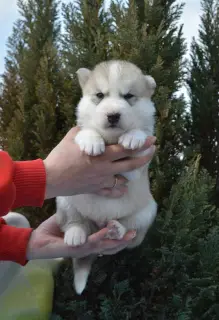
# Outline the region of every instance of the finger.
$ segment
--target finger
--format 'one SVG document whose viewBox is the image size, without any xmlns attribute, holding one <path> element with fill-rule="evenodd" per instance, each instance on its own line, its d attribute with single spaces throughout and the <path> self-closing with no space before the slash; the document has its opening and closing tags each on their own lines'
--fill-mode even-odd
<svg viewBox="0 0 219 320">
<path fill-rule="evenodd" d="M 106 255 L 108 255 L 115 254 L 124 249 L 130 244 L 135 237 L 136 236 L 136 232 L 135 230 L 131 230 L 127 232 L 123 238 L 124 239 L 118 240 L 121 242 L 117 244 L 119 245 L 117 246 L 112 249 L 112 248 L 102 251 L 101 250 L 101 254 Z"/>
<path fill-rule="evenodd" d="M 125 149 L 121 146 L 119 145 L 113 145 L 107 146 L 104 154 L 100 156 L 98 156 L 104 160 L 106 160 L 115 161 L 124 158 L 126 158 L 137 153 L 145 150 L 152 146 L 155 142 L 156 141 L 156 137 L 152 136 L 149 136 L 146 141 L 144 145 L 140 148 L 135 150 Z"/>
<path fill-rule="evenodd" d="M 104 237 L 106 237 L 108 233 L 108 229 L 106 228 L 104 228 L 99 231 L 93 234 L 88 237 L 88 242 L 92 244 L 96 243 L 104 239 L 106 238 Z"/>
<path fill-rule="evenodd" d="M 81 129 L 77 126 L 76 126 L 72 128 L 71 128 L 65 136 L 65 138 L 70 139 L 72 140 L 80 130 Z"/>
<path fill-rule="evenodd" d="M 95 233 L 88 237 L 88 243 L 95 245 L 95 244 L 98 245 L 99 250 L 103 251 L 102 250 L 114 248 L 119 245 L 125 244 L 126 242 L 131 240 L 136 236 L 136 232 L 135 230 L 131 230 L 126 233 L 124 237 L 120 240 L 107 239 L 107 237 L 109 230 L 108 228 L 104 228 L 99 231 Z"/>
<path fill-rule="evenodd" d="M 86 256 L 90 254 L 97 254 L 104 251 L 109 250 L 116 250 L 120 249 L 121 251 L 122 246 L 127 246 L 127 245 L 133 237 L 134 234 L 133 231 L 129 231 L 122 240 L 116 240 L 106 239 L 109 230 L 106 227 L 98 232 L 88 237 L 88 241 L 84 245 L 78 246 L 70 246 L 64 243 L 63 238 L 56 236 L 52 237 L 49 243 L 49 247 L 45 246 L 39 250 L 41 258 L 57 258 L 78 257 L 82 257 Z"/>
<path fill-rule="evenodd" d="M 120 175 L 115 175 L 117 176 L 112 175 L 105 179 L 104 184 L 104 186 L 102 187 L 107 188 L 114 189 L 114 188 L 126 185 L 128 181 L 126 178 Z"/>
<path fill-rule="evenodd" d="M 127 241 L 132 241 L 136 236 L 136 230 L 130 230 L 127 232 L 126 233 L 123 238 L 122 241 L 126 242 Z"/>
<path fill-rule="evenodd" d="M 103 247 L 103 250 L 107 249 L 111 249 L 117 247 L 121 245 L 126 245 L 136 237 L 136 230 L 129 230 L 124 236 L 123 238 L 119 240 L 117 239 L 110 239 L 107 237 L 108 235 L 107 233 L 105 240 L 102 240 L 100 244 L 100 248 Z"/>
<path fill-rule="evenodd" d="M 103 196 L 111 198 L 118 198 L 122 196 L 126 193 L 127 193 L 128 189 L 128 187 L 124 186 L 119 186 L 121 187 L 112 188 L 114 189 L 110 188 L 105 188 L 101 190 L 96 194 L 100 194 L 98 195 Z"/>
<path fill-rule="evenodd" d="M 120 161 L 115 161 L 117 162 L 112 163 L 111 170 L 111 172 L 115 174 L 119 173 L 128 172 L 139 168 L 150 162 L 152 159 L 156 149 L 156 148 L 153 144 L 148 151 L 147 155 L 139 157 L 129 159 Z"/>
</svg>

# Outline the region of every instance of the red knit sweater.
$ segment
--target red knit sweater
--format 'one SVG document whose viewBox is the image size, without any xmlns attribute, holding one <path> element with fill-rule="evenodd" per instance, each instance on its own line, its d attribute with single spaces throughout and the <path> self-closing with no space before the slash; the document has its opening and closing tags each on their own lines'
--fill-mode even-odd
<svg viewBox="0 0 219 320">
<path fill-rule="evenodd" d="M 26 255 L 26 251 L 28 243 L 32 230 L 31 228 L 18 228 L 6 225 L 5 221 L 1 216 L 5 215 L 10 211 L 16 208 L 25 206 L 40 207 L 43 205 L 45 192 L 46 178 L 45 168 L 42 160 L 40 159 L 29 161 L 25 161 L 17 162 L 12 160 L 8 153 L 0 151 L 0 260 L 9 261 L 13 261 L 23 265 L 27 264 Z"/>
</svg>

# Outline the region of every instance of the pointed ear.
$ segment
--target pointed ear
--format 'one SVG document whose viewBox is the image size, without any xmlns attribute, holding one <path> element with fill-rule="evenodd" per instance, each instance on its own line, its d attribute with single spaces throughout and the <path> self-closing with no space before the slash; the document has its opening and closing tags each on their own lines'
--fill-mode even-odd
<svg viewBox="0 0 219 320">
<path fill-rule="evenodd" d="M 156 84 L 155 80 L 152 76 L 148 75 L 145 75 L 146 85 L 148 92 L 151 98 L 152 94 L 153 95 L 156 88 Z"/>
<path fill-rule="evenodd" d="M 83 89 L 83 88 L 89 77 L 91 72 L 89 69 L 85 68 L 81 68 L 76 71 L 76 72 L 79 82 L 80 85 L 82 89 Z"/>
</svg>

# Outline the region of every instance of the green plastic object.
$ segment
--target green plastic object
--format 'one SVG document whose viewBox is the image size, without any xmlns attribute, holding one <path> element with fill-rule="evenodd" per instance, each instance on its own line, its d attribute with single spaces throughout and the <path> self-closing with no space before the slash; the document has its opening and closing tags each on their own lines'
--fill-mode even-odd
<svg viewBox="0 0 219 320">
<path fill-rule="evenodd" d="M 9 320 L 49 320 L 52 310 L 54 286 L 54 276 L 63 259 L 54 259 L 52 260 L 46 260 L 30 261 L 25 267 L 21 267 L 17 275 L 13 279 L 7 289 L 0 297 L 0 319 Z"/>
</svg>

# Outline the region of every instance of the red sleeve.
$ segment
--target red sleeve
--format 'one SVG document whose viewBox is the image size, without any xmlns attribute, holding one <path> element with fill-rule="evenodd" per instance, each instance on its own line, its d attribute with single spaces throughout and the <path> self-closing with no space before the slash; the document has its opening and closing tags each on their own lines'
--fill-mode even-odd
<svg viewBox="0 0 219 320">
<path fill-rule="evenodd" d="M 24 206 L 36 206 L 40 207 L 43 205 L 45 192 L 46 178 L 45 168 L 42 160 L 40 159 L 30 161 L 14 162 L 6 152 L 0 151 L 0 216 L 6 215 L 11 209 Z M 14 261 L 22 265 L 26 264 L 26 249 L 32 230 L 31 228 L 16 228 L 5 224 L 4 219 L 0 218 L 0 260 Z"/>
</svg>

